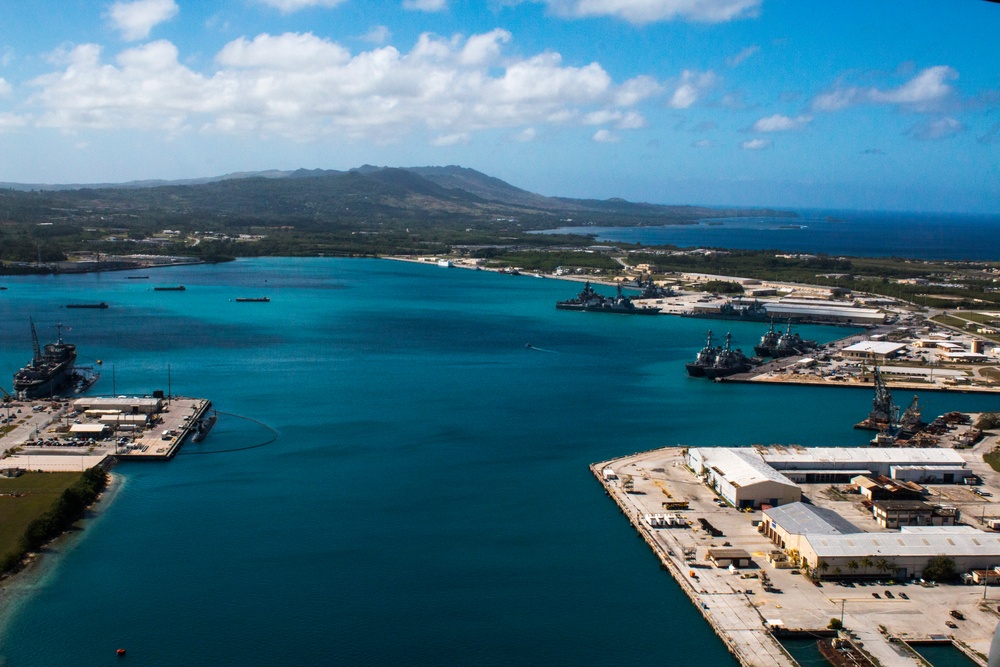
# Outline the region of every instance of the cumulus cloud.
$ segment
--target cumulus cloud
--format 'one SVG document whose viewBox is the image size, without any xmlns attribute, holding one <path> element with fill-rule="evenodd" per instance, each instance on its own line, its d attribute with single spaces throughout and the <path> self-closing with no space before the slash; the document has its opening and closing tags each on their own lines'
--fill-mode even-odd
<svg viewBox="0 0 1000 667">
<path fill-rule="evenodd" d="M 601 129 L 594 133 L 592 140 L 598 143 L 614 143 L 620 140 L 618 136 L 606 129 Z"/>
<path fill-rule="evenodd" d="M 746 150 L 760 150 L 770 148 L 773 142 L 769 139 L 764 139 L 758 138 L 742 142 L 741 147 Z"/>
<path fill-rule="evenodd" d="M 751 126 L 751 131 L 764 133 L 794 130 L 800 129 L 812 121 L 812 116 L 806 115 L 800 115 L 793 118 L 777 113 L 770 116 L 759 119 Z"/>
<path fill-rule="evenodd" d="M 677 109 L 682 109 L 690 107 L 696 102 L 710 89 L 718 83 L 719 78 L 713 71 L 699 72 L 688 70 L 684 70 L 677 86 L 669 102 L 670 107 Z"/>
<path fill-rule="evenodd" d="M 737 54 L 726 59 L 726 64 L 730 67 L 735 67 L 737 66 L 755 54 L 759 51 L 759 46 L 753 45 L 743 49 Z"/>
<path fill-rule="evenodd" d="M 439 12 L 447 9 L 447 0 L 403 0 L 403 9 L 428 12 Z"/>
<path fill-rule="evenodd" d="M 153 27 L 171 19 L 178 14 L 179 9 L 174 0 L 137 0 L 133 2 L 116 2 L 109 8 L 107 16 L 114 28 L 119 31 L 124 39 L 128 41 L 142 40 L 148 37 Z"/>
<path fill-rule="evenodd" d="M 315 7 L 330 8 L 339 5 L 344 0 L 258 0 L 261 2 L 278 10 L 283 13 L 287 14 L 309 8 Z"/>
<path fill-rule="evenodd" d="M 940 118 L 916 124 L 907 130 L 905 133 L 915 139 L 926 141 L 931 141 L 945 139 L 953 136 L 965 130 L 964 125 L 956 119 L 951 117 Z"/>
<path fill-rule="evenodd" d="M 644 24 L 661 21 L 680 20 L 715 23 L 756 16 L 763 0 L 542 0 L 558 15 L 570 18 L 583 18 L 603 16 L 617 17 L 636 24 Z"/>
<path fill-rule="evenodd" d="M 81 45 L 61 55 L 57 70 L 34 79 L 28 106 L 39 111 L 35 124 L 62 129 L 126 127 L 180 133 L 191 131 L 278 136 L 305 141 L 328 135 L 389 143 L 416 132 L 427 132 L 438 146 L 467 141 L 478 130 L 602 124 L 621 131 L 643 127 L 647 121 L 634 106 L 662 92 L 662 87 L 644 76 L 616 83 L 600 65 L 568 66 L 558 53 L 548 52 L 528 57 L 504 55 L 504 47 L 512 37 L 501 29 L 478 35 L 447 38 L 424 34 L 407 54 L 387 45 L 356 53 L 335 42 L 307 33 L 264 34 L 227 43 L 215 57 L 215 69 L 208 75 L 181 64 L 177 48 L 168 41 L 156 41 L 123 51 L 107 63 L 98 45 Z"/>
<path fill-rule="evenodd" d="M 958 72 L 948 66 L 934 66 L 923 70 L 899 87 L 883 90 L 872 87 L 862 87 L 837 85 L 815 97 L 812 102 L 812 108 L 817 111 L 836 111 L 850 106 L 865 103 L 896 105 L 916 111 L 926 111 L 939 104 L 953 94 L 953 88 L 947 82 L 958 78 Z"/>
</svg>

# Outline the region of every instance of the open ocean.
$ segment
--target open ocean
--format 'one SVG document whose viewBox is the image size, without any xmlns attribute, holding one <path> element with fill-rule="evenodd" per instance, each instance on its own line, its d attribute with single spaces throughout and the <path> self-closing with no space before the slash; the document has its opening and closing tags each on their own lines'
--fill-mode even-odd
<svg viewBox="0 0 1000 667">
<path fill-rule="evenodd" d="M 209 398 L 224 415 L 204 443 L 187 445 L 173 462 L 119 465 L 124 486 L 83 531 L 61 542 L 36 570 L 2 589 L 1 664 L 7 667 L 119 665 L 115 649 L 126 647 L 128 663 L 149 666 L 318 664 L 417 665 L 732 665 L 736 662 L 592 477 L 587 466 L 594 461 L 666 445 L 861 444 L 870 434 L 851 429 L 871 408 L 871 392 L 861 390 L 717 384 L 686 378 L 683 365 L 703 345 L 705 328 L 732 329 L 736 343 L 748 348 L 760 337 L 765 325 L 665 317 L 635 318 L 557 311 L 553 303 L 580 291 L 575 283 L 379 260 L 337 259 L 261 259 L 144 272 L 151 280 L 126 280 L 127 273 L 0 279 L 0 378 L 7 378 L 30 357 L 29 314 L 46 340 L 61 321 L 80 350 L 80 363 L 101 358 L 103 373 L 94 393 L 144 393 L 167 388 L 168 364 L 175 394 Z M 925 414 L 998 408 L 995 396 L 921 394 Z M 803 336 L 828 341 L 851 330 L 801 326 Z M 66 311 L 65 303 L 104 300 L 110 309 Z M 155 284 L 184 284 L 186 292 L 150 292 Z M 235 303 L 233 297 L 269 295 L 271 303 Z"/>
<path fill-rule="evenodd" d="M 977 215 L 797 210 L 798 217 L 756 217 L 703 220 L 696 224 L 647 227 L 626 227 L 568 226 L 539 233 L 569 233 L 595 235 L 597 241 L 639 243 L 646 245 L 672 245 L 683 248 L 714 247 L 755 250 L 779 249 L 788 252 L 855 256 L 912 258 L 916 259 L 1000 261 L 1000 215 Z"/>
</svg>

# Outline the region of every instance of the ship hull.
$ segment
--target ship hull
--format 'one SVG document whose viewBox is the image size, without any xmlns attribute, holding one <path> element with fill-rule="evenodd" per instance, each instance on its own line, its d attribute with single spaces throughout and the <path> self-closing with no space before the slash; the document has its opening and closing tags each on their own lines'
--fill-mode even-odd
<svg viewBox="0 0 1000 667">
<path fill-rule="evenodd" d="M 728 377 L 737 374 L 746 372 L 750 370 L 750 365 L 739 365 L 734 367 L 724 368 L 720 368 L 710 367 L 705 369 L 704 374 L 705 377 L 711 380 Z"/>
<path fill-rule="evenodd" d="M 687 372 L 690 377 L 705 377 L 705 371 L 706 367 L 702 365 L 695 363 L 687 363 L 685 365 Z"/>
<path fill-rule="evenodd" d="M 24 394 L 26 398 L 36 398 L 49 397 L 57 393 L 60 388 L 69 381 L 74 367 L 73 363 L 66 363 L 46 373 L 41 377 L 37 378 L 19 377 L 21 373 L 16 374 L 13 385 L 15 392 Z"/>
</svg>

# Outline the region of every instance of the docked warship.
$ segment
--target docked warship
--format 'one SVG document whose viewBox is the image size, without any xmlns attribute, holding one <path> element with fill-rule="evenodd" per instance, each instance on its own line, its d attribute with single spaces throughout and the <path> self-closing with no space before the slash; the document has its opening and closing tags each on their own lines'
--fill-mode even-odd
<svg viewBox="0 0 1000 667">
<path fill-rule="evenodd" d="M 61 324 L 57 325 L 57 342 L 47 344 L 41 348 L 33 321 L 29 319 L 31 330 L 33 353 L 32 362 L 15 373 L 13 380 L 13 385 L 15 392 L 27 398 L 49 397 L 54 395 L 62 386 L 71 382 L 74 378 L 74 367 L 77 357 L 76 346 L 63 341 L 61 333 Z"/>
<path fill-rule="evenodd" d="M 712 345 L 712 339 L 713 335 L 711 329 L 707 333 L 707 338 L 706 345 L 699 352 L 694 362 L 690 362 L 685 365 L 688 373 L 690 377 L 705 377 L 705 369 L 713 365 L 722 347 Z"/>
<path fill-rule="evenodd" d="M 713 364 L 703 370 L 706 378 L 713 380 L 749 371 L 753 364 L 752 360 L 745 356 L 741 349 L 731 349 L 731 333 L 727 333 L 725 346 L 718 354 Z"/>
<path fill-rule="evenodd" d="M 764 304 L 755 299 L 752 303 L 741 300 L 729 300 L 722 304 L 717 312 L 707 311 L 690 311 L 682 313 L 682 317 L 751 321 L 767 321 L 770 317 Z"/>
<path fill-rule="evenodd" d="M 759 344 L 754 347 L 755 355 L 762 357 L 780 358 L 789 356 L 805 354 L 809 351 L 817 347 L 817 341 L 802 339 L 799 333 L 791 333 L 791 320 L 789 320 L 785 333 L 779 335 L 774 329 L 773 319 L 769 329 L 762 337 Z"/>
<path fill-rule="evenodd" d="M 628 296 L 624 296 L 620 284 L 617 288 L 617 295 L 612 299 L 599 294 L 591 287 L 588 281 L 582 291 L 573 299 L 556 302 L 556 309 L 609 313 L 648 315 L 655 315 L 660 314 L 660 310 L 655 307 L 636 306 Z"/>
</svg>

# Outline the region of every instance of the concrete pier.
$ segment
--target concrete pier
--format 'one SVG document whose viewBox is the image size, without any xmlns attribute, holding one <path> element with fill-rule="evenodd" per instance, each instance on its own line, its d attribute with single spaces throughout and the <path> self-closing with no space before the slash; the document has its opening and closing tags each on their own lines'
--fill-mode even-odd
<svg viewBox="0 0 1000 667">
<path fill-rule="evenodd" d="M 741 511 L 725 503 L 685 466 L 682 447 L 669 447 L 593 464 L 591 471 L 724 643 L 743 666 L 795 665 L 774 634 L 827 633 L 831 619 L 842 620 L 853 643 L 878 664 L 886 666 L 919 667 L 919 658 L 906 645 L 907 641 L 950 641 L 982 665 L 1000 614 L 1000 594 L 994 586 L 932 585 L 895 581 L 840 581 L 827 579 L 817 584 L 789 563 L 773 565 L 767 556 L 778 547 L 756 529 L 762 513 Z M 934 491 L 968 510 L 994 514 L 989 498 L 990 512 L 984 512 L 982 501 L 963 488 L 943 486 Z M 992 436 L 964 454 L 992 489 L 997 477 L 982 461 L 981 454 L 996 444 Z M 708 556 L 717 549 L 739 549 L 749 555 L 750 564 L 739 568 L 717 567 Z M 803 485 L 803 492 L 821 506 L 837 506 L 845 512 L 849 501 L 823 495 L 831 484 Z M 687 527 L 659 527 L 665 524 L 649 520 L 657 514 L 681 514 Z M 965 619 L 951 625 L 950 609 L 961 611 Z M 866 531 L 881 531 L 871 518 Z"/>
</svg>

